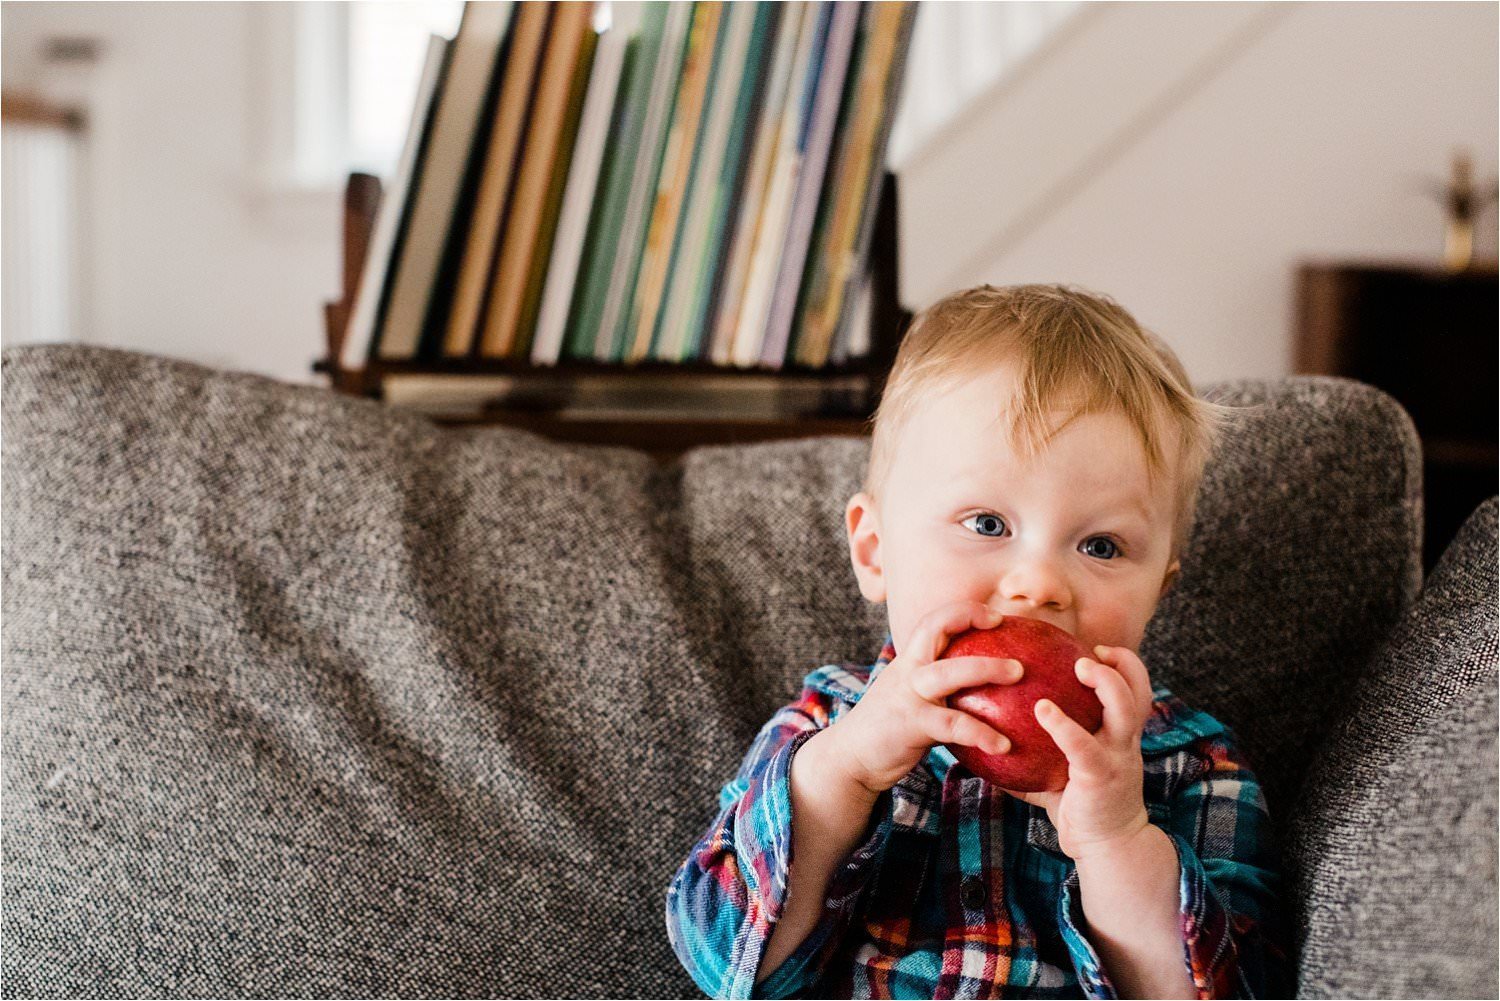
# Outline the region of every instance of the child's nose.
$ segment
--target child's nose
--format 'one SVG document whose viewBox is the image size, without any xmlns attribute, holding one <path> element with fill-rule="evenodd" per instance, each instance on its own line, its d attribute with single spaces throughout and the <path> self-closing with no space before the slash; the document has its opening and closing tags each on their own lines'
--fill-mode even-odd
<svg viewBox="0 0 1500 1001">
<path fill-rule="evenodd" d="M 1059 610 L 1067 608 L 1071 603 L 1070 593 L 1065 576 L 1046 559 L 1035 558 L 1016 563 L 1009 568 L 1000 581 L 1000 595 L 1006 605 L 1012 607 L 1050 608 Z"/>
</svg>

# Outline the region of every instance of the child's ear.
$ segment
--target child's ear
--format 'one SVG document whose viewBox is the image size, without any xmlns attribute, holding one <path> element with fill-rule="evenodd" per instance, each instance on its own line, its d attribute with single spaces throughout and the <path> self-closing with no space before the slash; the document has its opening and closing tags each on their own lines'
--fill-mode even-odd
<svg viewBox="0 0 1500 1001">
<path fill-rule="evenodd" d="M 845 519 L 851 560 L 862 595 L 872 603 L 881 603 L 887 598 L 881 553 L 881 532 L 874 498 L 863 491 L 854 495 L 846 505 Z"/>
<path fill-rule="evenodd" d="M 1174 558 L 1166 569 L 1159 594 L 1159 598 L 1164 597 L 1175 584 L 1180 575 L 1180 561 Z"/>
</svg>

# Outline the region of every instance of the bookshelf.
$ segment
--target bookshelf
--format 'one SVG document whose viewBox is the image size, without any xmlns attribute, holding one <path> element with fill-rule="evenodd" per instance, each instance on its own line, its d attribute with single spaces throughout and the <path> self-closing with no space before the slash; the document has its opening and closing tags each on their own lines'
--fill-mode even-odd
<svg viewBox="0 0 1500 1001">
<path fill-rule="evenodd" d="M 695 445 L 743 443 L 820 435 L 864 435 L 911 315 L 898 300 L 899 269 L 896 178 L 888 173 L 883 180 L 870 253 L 869 354 L 850 363 L 813 371 L 794 364 L 776 373 L 698 363 L 640 362 L 628 365 L 567 359 L 553 366 L 537 366 L 518 361 L 477 359 L 398 362 L 372 360 L 360 369 L 344 369 L 339 363 L 352 304 L 368 247 L 380 185 L 378 177 L 358 173 L 349 175 L 344 200 L 342 295 L 324 305 L 326 355 L 311 366 L 339 393 L 383 400 L 389 376 L 438 375 L 495 376 L 513 381 L 513 387 L 495 394 L 492 403 L 432 411 L 428 415 L 445 426 L 503 424 L 533 431 L 561 441 L 634 447 L 667 458 Z M 669 394 L 674 390 L 696 391 L 721 380 L 775 382 L 805 398 L 811 388 L 824 387 L 830 405 L 822 412 L 789 412 L 773 417 L 739 420 L 728 416 L 652 417 L 644 406 L 638 419 L 623 418 L 617 411 L 592 418 L 564 414 L 573 389 L 593 375 L 642 385 L 652 378 Z"/>
<path fill-rule="evenodd" d="M 696 445 L 830 434 L 864 434 L 910 315 L 898 304 L 897 181 L 881 168 L 915 9 L 905 4 L 642 4 L 657 27 L 618 37 L 578 31 L 589 4 L 469 5 L 454 41 L 433 39 L 403 158 L 388 192 L 374 175 L 351 174 L 344 194 L 342 295 L 324 306 L 327 354 L 312 367 L 341 392 L 417 408 L 446 424 L 504 423 L 568 441 L 628 445 L 666 456 Z M 396 352 L 384 342 L 407 243 L 422 247 L 433 293 L 418 331 L 408 302 Z M 437 255 L 432 230 L 413 238 L 435 147 L 447 156 L 453 221 Z M 442 101 L 462 91 L 474 115 L 460 184 L 452 147 L 432 138 L 456 113 Z M 632 246 L 641 248 L 636 272 L 626 272 L 623 306 L 613 302 L 592 334 L 587 300 L 617 276 Z M 627 101 L 664 90 L 678 94 L 656 115 Z M 551 302 L 553 356 L 537 364 Z M 548 173 L 529 172 L 533 149 L 544 149 Z M 710 321 L 729 301 L 730 337 Z M 747 225 L 756 257 L 734 256 Z M 477 246 L 484 255 L 482 296 L 471 263 Z M 559 333 L 557 302 L 569 303 L 566 336 Z M 551 288 L 552 271 L 570 280 L 573 292 Z M 575 186 L 593 197 L 570 210 Z M 647 156 L 646 137 L 656 137 L 659 163 Z M 369 333 L 372 288 L 380 314 Z M 402 205 L 399 225 L 384 215 Z M 513 96 L 530 86 L 530 105 Z"/>
<path fill-rule="evenodd" d="M 1393 396 L 1410 414 L 1422 444 L 1424 488 L 1424 564 L 1429 571 L 1472 509 L 1496 492 L 1496 473 L 1500 460 L 1496 422 L 1500 399 L 1495 379 L 1497 364 L 1497 270 L 1493 262 L 1455 270 L 1415 263 L 1367 261 L 1319 261 L 1302 263 L 1297 276 L 1298 315 L 1295 366 L 1298 373 L 1343 376 L 1372 384 Z"/>
</svg>

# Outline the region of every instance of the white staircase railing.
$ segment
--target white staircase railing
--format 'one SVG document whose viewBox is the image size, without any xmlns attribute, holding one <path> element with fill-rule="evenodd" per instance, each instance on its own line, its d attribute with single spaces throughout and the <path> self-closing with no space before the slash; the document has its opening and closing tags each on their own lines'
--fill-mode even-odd
<svg viewBox="0 0 1500 1001">
<path fill-rule="evenodd" d="M 1078 3 L 979 93 L 971 94 L 943 124 L 913 129 L 893 166 L 900 176 L 901 300 L 909 308 L 920 309 L 946 293 L 981 280 L 985 268 L 1044 223 L 1167 116 L 1204 87 L 1298 5 L 1263 2 L 1240 3 Z M 922 57 L 904 99 L 913 101 L 912 115 L 921 120 L 938 74 L 932 54 Z M 916 26 L 919 39 L 928 10 L 924 5 Z"/>
<path fill-rule="evenodd" d="M 1078 0 L 981 2 L 944 2 L 925 0 L 920 5 L 907 59 L 901 107 L 892 131 L 888 161 L 895 169 L 978 96 L 994 86 L 1088 4 Z"/>
</svg>

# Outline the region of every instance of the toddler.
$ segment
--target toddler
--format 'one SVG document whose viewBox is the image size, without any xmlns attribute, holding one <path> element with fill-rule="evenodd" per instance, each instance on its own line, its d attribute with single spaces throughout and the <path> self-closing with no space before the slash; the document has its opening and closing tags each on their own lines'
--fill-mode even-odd
<svg viewBox="0 0 1500 1001">
<path fill-rule="evenodd" d="M 1058 286 L 982 287 L 953 295 L 921 314 L 901 346 L 878 409 L 867 478 L 844 512 L 849 551 L 862 596 L 887 606 L 890 633 L 872 666 L 824 666 L 806 677 L 800 696 L 765 724 L 719 801 L 719 815 L 680 868 L 666 895 L 666 926 L 676 954 L 704 992 L 721 997 L 1247 997 L 1285 990 L 1285 958 L 1272 929 L 1276 886 L 1264 797 L 1226 727 L 1153 685 L 1136 651 L 1158 602 L 1177 576 L 1203 468 L 1224 412 L 1195 396 L 1176 356 L 1109 299 Z M 1005 615 L 1038 618 L 1068 631 L 1091 653 L 1075 669 L 1104 705 L 1103 727 L 1093 735 L 1043 699 L 1035 715 L 1069 760 L 1069 781 L 1059 793 L 1008 793 L 967 771 L 943 744 L 1006 752 L 1008 737 L 944 701 L 969 685 L 1014 683 L 1023 671 L 1017 661 L 977 657 L 938 659 L 951 636 L 970 628 L 993 628 Z"/>
</svg>

